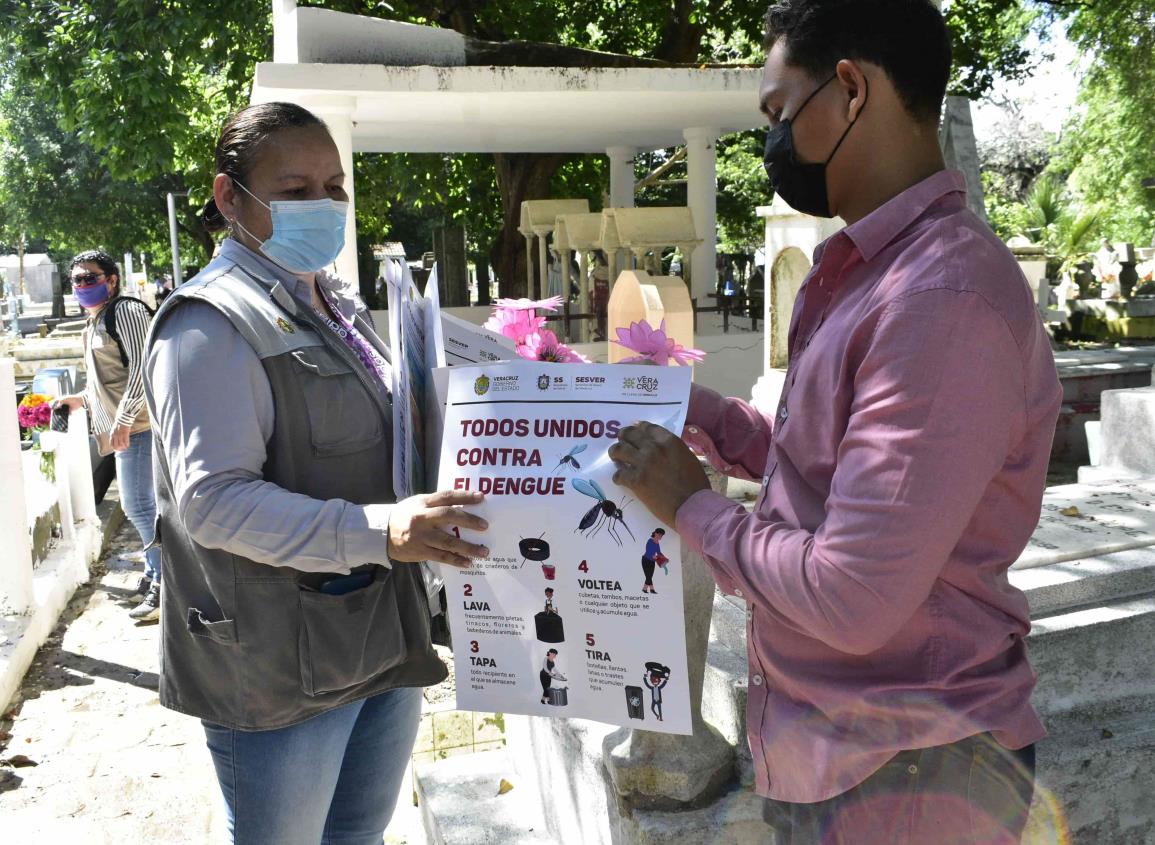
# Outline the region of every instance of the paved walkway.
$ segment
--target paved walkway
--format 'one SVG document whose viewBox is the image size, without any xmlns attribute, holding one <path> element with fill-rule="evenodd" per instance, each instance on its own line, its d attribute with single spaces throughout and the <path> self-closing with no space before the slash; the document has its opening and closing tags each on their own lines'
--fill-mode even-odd
<svg viewBox="0 0 1155 845">
<path fill-rule="evenodd" d="M 103 566 L 79 592 L 27 676 L 18 701 L 0 721 L 0 765 L 0 838 L 7 842 L 145 843 L 164 845 L 224 842 L 223 809 L 199 721 L 160 707 L 157 696 L 157 624 L 136 624 L 127 617 L 128 596 L 141 571 L 117 557 L 131 548 L 129 528 L 121 529 Z M 403 799 L 385 840 L 390 845 L 425 845 L 418 809 Z"/>
</svg>

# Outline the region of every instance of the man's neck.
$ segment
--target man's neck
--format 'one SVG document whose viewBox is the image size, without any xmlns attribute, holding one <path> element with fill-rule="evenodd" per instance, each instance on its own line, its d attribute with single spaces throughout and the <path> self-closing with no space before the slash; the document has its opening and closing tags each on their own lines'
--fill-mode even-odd
<svg viewBox="0 0 1155 845">
<path fill-rule="evenodd" d="M 936 138 L 933 144 L 928 143 L 914 149 L 902 151 L 901 158 L 894 156 L 877 161 L 863 172 L 869 174 L 852 197 L 847 198 L 837 210 L 840 217 L 849 225 L 857 222 L 907 190 L 947 167 Z"/>
</svg>

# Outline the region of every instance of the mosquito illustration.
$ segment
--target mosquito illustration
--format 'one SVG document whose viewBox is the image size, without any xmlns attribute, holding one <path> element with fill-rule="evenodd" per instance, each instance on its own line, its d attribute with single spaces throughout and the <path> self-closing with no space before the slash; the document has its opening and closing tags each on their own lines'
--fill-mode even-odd
<svg viewBox="0 0 1155 845">
<path fill-rule="evenodd" d="M 587 448 L 587 444 L 578 444 L 569 451 L 566 455 L 562 457 L 557 466 L 553 471 L 554 473 L 563 466 L 568 464 L 576 469 L 580 469 L 581 465 L 575 456 L 584 452 Z"/>
<path fill-rule="evenodd" d="M 623 509 L 629 502 L 624 503 L 621 507 L 607 497 L 596 481 L 579 478 L 571 480 L 572 487 L 583 494 L 597 500 L 597 503 L 584 514 L 576 530 L 584 532 L 586 537 L 592 537 L 604 526 L 618 545 L 622 546 L 622 541 L 616 532 L 614 522 L 620 523 L 627 531 L 632 539 L 634 539 L 631 531 L 623 518 Z"/>
</svg>

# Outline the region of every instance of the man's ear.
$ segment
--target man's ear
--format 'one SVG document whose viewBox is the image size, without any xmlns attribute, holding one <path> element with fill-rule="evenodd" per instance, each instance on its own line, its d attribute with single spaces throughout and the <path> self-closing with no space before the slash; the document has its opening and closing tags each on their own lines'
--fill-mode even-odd
<svg viewBox="0 0 1155 845">
<path fill-rule="evenodd" d="M 842 59 L 836 66 L 836 82 L 846 100 L 846 117 L 848 122 L 855 122 L 865 105 L 869 95 L 869 83 L 862 67 L 858 62 L 848 59 Z"/>
</svg>

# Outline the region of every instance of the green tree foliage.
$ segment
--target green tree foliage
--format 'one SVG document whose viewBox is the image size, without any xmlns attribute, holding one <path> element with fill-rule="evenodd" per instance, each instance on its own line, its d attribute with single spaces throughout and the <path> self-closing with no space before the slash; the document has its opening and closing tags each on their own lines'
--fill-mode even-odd
<svg viewBox="0 0 1155 845">
<path fill-rule="evenodd" d="M 37 223 L 67 242 L 99 241 L 118 251 L 163 239 L 163 213 L 155 204 L 163 190 L 189 191 L 189 201 L 180 203 L 183 248 L 204 260 L 212 243 L 196 223 L 195 211 L 210 195 L 213 141 L 227 113 L 246 103 L 255 63 L 271 56 L 272 37 L 269 0 L 87 0 L 0 0 L 3 88 L 28 92 L 44 122 L 33 135 L 56 138 L 55 146 L 36 143 L 5 110 L 5 142 L 47 186 L 66 170 L 89 190 L 105 191 L 114 213 L 92 218 L 87 228 L 65 214 Z M 312 4 L 336 10 L 451 28 L 476 39 L 553 42 L 672 63 L 760 61 L 764 0 L 517 0 L 482 3 L 466 0 L 326 0 Z M 403 237 L 419 250 L 428 244 L 428 228 L 441 220 L 465 223 L 476 252 L 522 253 L 511 240 L 511 211 L 521 199 L 554 192 L 587 197 L 598 207 L 605 187 L 605 162 L 596 157 L 512 157 L 409 155 L 361 155 L 357 161 L 358 224 L 370 239 Z M 955 87 L 977 96 L 996 75 L 1018 72 L 1024 57 L 1013 48 L 1023 19 L 1016 0 L 953 0 L 947 11 L 963 64 Z M 758 134 L 720 142 L 719 220 L 727 249 L 752 242 L 757 224 L 752 208 L 769 198 L 761 193 Z"/>
<path fill-rule="evenodd" d="M 1143 186 L 1144 181 L 1155 177 L 1155 60 L 1155 0 L 1088 0 L 1084 3 L 1059 6 L 1054 13 L 1055 23 L 1068 25 L 1068 37 L 1096 58 L 1081 83 L 1079 101 L 1080 115 L 1060 143 L 1051 172 L 1066 179 L 1084 203 L 1099 210 L 1103 232 L 1110 238 L 1148 245 L 1155 234 L 1155 190 Z"/>
<path fill-rule="evenodd" d="M 1155 96 L 1148 92 L 1133 93 L 1113 70 L 1102 69 L 1091 73 L 1082 85 L 1079 102 L 1083 112 L 1059 145 L 1051 172 L 1068 178 L 1068 183 L 1085 204 L 1100 211 L 1102 232 L 1113 241 L 1130 241 L 1142 245 L 1150 244 L 1155 233 L 1155 190 L 1144 187 L 1143 181 L 1155 176 Z"/>
<path fill-rule="evenodd" d="M 997 79 L 1020 79 L 1029 75 L 1032 68 L 1029 53 L 1023 44 L 1040 15 L 1039 9 L 1022 0 L 947 0 L 943 4 L 945 17 L 952 36 L 954 64 L 950 88 L 951 93 L 978 100 L 989 92 Z"/>
<path fill-rule="evenodd" d="M 1004 237 L 1024 235 L 1047 245 L 1049 250 L 1068 261 L 1090 250 L 1099 237 L 1149 244 L 1155 234 L 1155 190 L 1143 186 L 1155 173 L 1155 62 L 1155 0 L 1083 0 L 1079 2 L 1042 2 L 1036 24 L 1053 30 L 1060 29 L 1091 58 L 1079 83 L 1079 103 L 1059 139 L 1045 139 L 1039 130 L 1012 119 L 982 151 L 985 185 L 992 226 Z"/>
<path fill-rule="evenodd" d="M 63 131 L 30 91 L 20 90 L 10 84 L 0 90 L 0 238 L 13 245 L 23 233 L 35 235 L 60 265 L 82 249 L 102 248 L 116 255 L 128 248 L 157 255 L 168 251 L 163 183 L 113 178 L 96 152 L 73 133 Z"/>
</svg>

